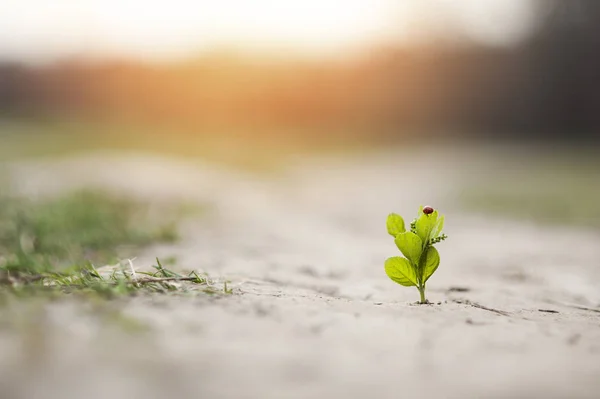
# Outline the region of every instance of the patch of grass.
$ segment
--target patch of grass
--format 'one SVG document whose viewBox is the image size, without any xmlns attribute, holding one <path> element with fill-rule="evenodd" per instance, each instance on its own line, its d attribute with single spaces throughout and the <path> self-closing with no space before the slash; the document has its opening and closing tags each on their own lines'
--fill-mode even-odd
<svg viewBox="0 0 600 399">
<path fill-rule="evenodd" d="M 86 262 L 112 262 L 119 256 L 122 249 L 128 247 L 138 248 L 157 242 L 174 242 L 177 238 L 177 231 L 176 227 L 178 216 L 175 209 L 157 212 L 149 205 L 125 198 L 112 196 L 101 192 L 82 191 L 68 194 L 57 198 L 44 200 L 35 200 L 24 198 L 0 198 L 0 269 L 15 272 L 45 272 L 75 264 L 81 265 Z"/>
<path fill-rule="evenodd" d="M 16 332 L 21 336 L 30 336 L 33 345 L 42 341 L 47 328 L 43 324 L 46 320 L 48 306 L 73 306 L 72 311 L 78 312 L 75 317 L 82 317 L 96 326 L 136 335 L 153 332 L 152 325 L 125 311 L 130 297 L 149 294 L 176 295 L 186 294 L 193 295 L 199 293 L 222 296 L 234 293 L 225 282 L 222 286 L 210 280 L 207 275 L 194 272 L 183 275 L 162 266 L 159 259 L 151 272 L 134 271 L 132 265 L 120 264 L 113 266 L 105 266 L 97 269 L 91 265 L 62 271 L 39 274 L 21 274 L 14 276 L 6 271 L 0 271 L 0 330 Z M 37 355 L 37 350 L 31 353 L 34 359 Z"/>
<path fill-rule="evenodd" d="M 192 285 L 208 293 L 224 292 L 228 289 L 216 289 L 206 276 L 193 272 L 188 275 L 182 275 L 164 267 L 158 259 L 153 272 L 135 271 L 131 259 L 112 266 L 95 267 L 94 263 L 104 265 L 119 258 L 124 248 L 132 251 L 153 243 L 171 242 L 177 239 L 177 223 L 180 213 L 177 206 L 161 207 L 158 211 L 148 204 L 99 192 L 83 191 L 52 199 L 38 201 L 20 198 L 3 198 L 0 202 L 0 285 L 10 288 L 9 293 L 26 296 L 41 292 L 50 295 L 68 293 L 94 293 L 106 297 L 134 293 L 139 291 L 154 292 L 187 291 Z M 185 208 L 182 212 L 186 213 L 190 210 Z M 172 264 L 176 259 L 168 259 Z"/>
<path fill-rule="evenodd" d="M 97 268 L 90 264 L 80 267 L 73 267 L 65 270 L 36 273 L 12 273 L 8 270 L 0 270 L 0 282 L 6 287 L 10 287 L 13 293 L 26 296 L 33 293 L 42 292 L 52 295 L 57 293 L 78 294 L 96 294 L 104 298 L 112 298 L 123 295 L 131 295 L 139 293 L 160 293 L 201 291 L 208 294 L 231 293 L 226 284 L 221 289 L 205 275 L 193 271 L 186 275 L 181 274 L 169 269 L 165 268 L 157 257 L 153 271 L 136 271 L 131 260 L 114 265 Z"/>
</svg>

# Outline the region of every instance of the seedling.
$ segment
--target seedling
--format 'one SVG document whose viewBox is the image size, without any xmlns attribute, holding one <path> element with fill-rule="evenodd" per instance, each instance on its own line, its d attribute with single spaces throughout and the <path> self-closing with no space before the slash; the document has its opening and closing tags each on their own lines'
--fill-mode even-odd
<svg viewBox="0 0 600 399">
<path fill-rule="evenodd" d="M 393 213 L 387 217 L 387 232 L 394 237 L 396 245 L 405 257 L 398 256 L 389 258 L 385 261 L 385 270 L 390 279 L 403 286 L 416 286 L 419 292 L 421 305 L 427 303 L 425 295 L 426 282 L 437 269 L 440 262 L 440 255 L 434 245 L 448 238 L 442 231 L 444 224 L 444 216 L 440 214 L 430 206 L 421 206 L 417 218 L 410 224 L 410 231 L 406 231 L 404 220 L 400 215 Z"/>
</svg>

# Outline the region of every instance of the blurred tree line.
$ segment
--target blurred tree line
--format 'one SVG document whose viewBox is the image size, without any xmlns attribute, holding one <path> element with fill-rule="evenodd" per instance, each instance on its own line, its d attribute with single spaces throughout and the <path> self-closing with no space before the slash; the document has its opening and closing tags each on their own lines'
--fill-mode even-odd
<svg viewBox="0 0 600 399">
<path fill-rule="evenodd" d="M 378 134 L 401 138 L 403 132 L 421 131 L 495 137 L 582 139 L 597 139 L 600 126 L 600 2 L 577 0 L 566 2 L 548 0 L 540 3 L 540 24 L 536 34 L 526 42 L 511 48 L 464 45 L 374 49 L 350 60 L 269 60 L 215 53 L 181 63 L 153 64 L 125 61 L 94 63 L 67 61 L 42 67 L 35 67 L 12 63 L 0 64 L 0 113 L 9 116 L 29 117 L 88 118 L 92 120 L 129 121 L 187 126 L 197 130 L 238 128 L 323 130 L 352 128 L 376 138 Z"/>
</svg>

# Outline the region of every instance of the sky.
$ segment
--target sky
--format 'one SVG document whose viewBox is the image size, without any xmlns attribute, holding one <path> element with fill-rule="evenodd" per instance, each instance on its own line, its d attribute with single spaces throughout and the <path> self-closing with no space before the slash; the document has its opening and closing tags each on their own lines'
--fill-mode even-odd
<svg viewBox="0 0 600 399">
<path fill-rule="evenodd" d="M 225 48 L 247 51 L 288 52 L 321 55 L 343 53 L 378 43 L 394 43 L 407 44 L 456 38 L 493 46 L 512 45 L 527 37 L 534 28 L 533 0 L 171 0 L 167 1 L 143 0 L 1 0 L 0 5 L 0 58 L 35 63 L 76 56 L 91 57 L 123 56 L 146 59 L 168 59 L 190 57 L 204 51 Z"/>
</svg>

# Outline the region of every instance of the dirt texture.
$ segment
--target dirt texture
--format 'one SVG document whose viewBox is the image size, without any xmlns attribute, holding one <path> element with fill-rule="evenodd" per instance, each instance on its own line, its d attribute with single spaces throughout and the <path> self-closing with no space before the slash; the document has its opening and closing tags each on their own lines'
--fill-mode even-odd
<svg viewBox="0 0 600 399">
<path fill-rule="evenodd" d="M 121 312 L 149 327 L 141 332 L 129 332 L 92 312 L 87 304 L 69 300 L 49 303 L 38 309 L 19 312 L 4 310 L 3 318 L 12 321 L 0 329 L 0 386 L 3 398 L 276 398 L 600 398 L 600 234 L 593 230 L 542 226 L 523 221 L 501 219 L 464 209 L 458 200 L 463 183 L 483 172 L 480 160 L 458 151 L 426 154 L 389 151 L 346 157 L 292 159 L 284 170 L 260 176 L 210 164 L 172 160 L 141 154 L 102 153 L 55 160 L 15 162 L 4 166 L 12 192 L 30 195 L 51 195 L 75 188 L 92 187 L 113 190 L 155 200 L 170 199 L 212 204 L 208 215 L 186 220 L 181 226 L 182 240 L 175 245 L 159 245 L 136 255 L 135 266 L 144 269 L 157 257 L 177 256 L 177 268 L 204 270 L 219 281 L 231 280 L 232 295 L 141 296 L 114 302 Z M 383 261 L 400 253 L 385 229 L 385 218 L 392 210 L 412 220 L 420 204 L 432 205 L 446 215 L 447 240 L 437 245 L 442 263 L 428 284 L 427 296 L 432 305 L 416 305 L 418 291 L 395 284 L 384 274 Z"/>
</svg>

